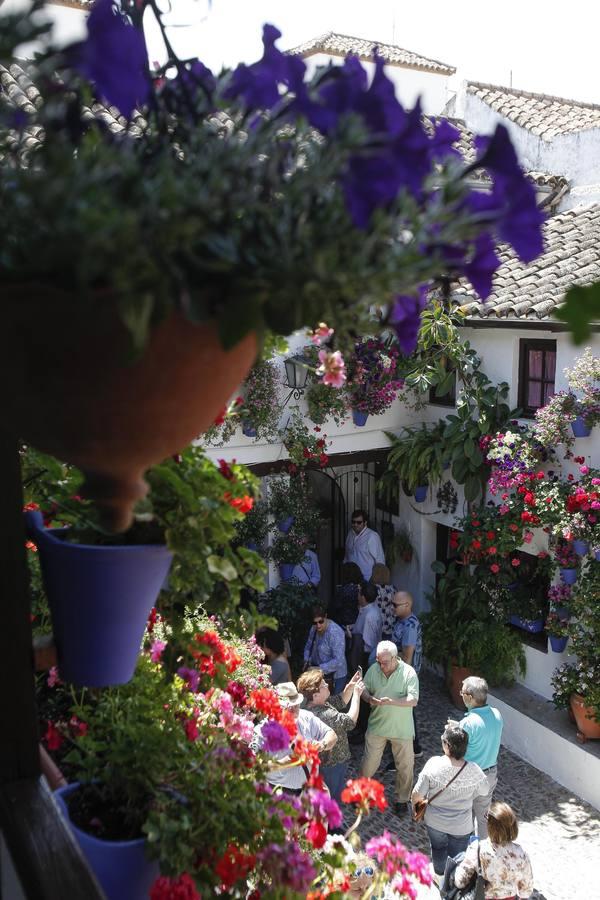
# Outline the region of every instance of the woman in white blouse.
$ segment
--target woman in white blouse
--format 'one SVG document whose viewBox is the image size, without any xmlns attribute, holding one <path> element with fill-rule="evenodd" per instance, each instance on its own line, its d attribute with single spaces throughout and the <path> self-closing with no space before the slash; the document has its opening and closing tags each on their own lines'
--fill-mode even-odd
<svg viewBox="0 0 600 900">
<path fill-rule="evenodd" d="M 487 815 L 488 837 L 479 843 L 479 857 L 483 877 L 486 881 L 485 896 L 486 900 L 515 900 L 530 897 L 533 891 L 533 879 L 531 863 L 526 851 L 515 840 L 518 834 L 518 823 L 515 813 L 507 803 L 493 802 Z M 468 884 L 477 870 L 477 844 L 473 843 L 469 847 L 462 862 L 457 867 L 454 874 L 454 881 L 457 887 L 462 888 Z"/>
<path fill-rule="evenodd" d="M 424 819 L 430 842 L 433 865 L 436 875 L 443 876 L 447 858 L 466 850 L 472 829 L 472 813 L 473 797 L 485 794 L 489 789 L 486 776 L 477 764 L 463 761 L 468 744 L 468 734 L 458 726 L 448 724 L 441 736 L 443 755 L 430 758 L 423 768 L 413 789 L 412 802 L 424 799 L 429 800 Z"/>
</svg>

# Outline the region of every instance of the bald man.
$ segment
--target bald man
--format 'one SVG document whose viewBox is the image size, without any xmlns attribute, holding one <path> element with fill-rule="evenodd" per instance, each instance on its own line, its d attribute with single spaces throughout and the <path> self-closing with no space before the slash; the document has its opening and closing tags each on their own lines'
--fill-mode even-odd
<svg viewBox="0 0 600 900">
<path fill-rule="evenodd" d="M 422 634 L 421 623 L 413 611 L 413 598 L 410 593 L 400 590 L 395 593 L 392 604 L 396 621 L 392 631 L 392 639 L 398 648 L 399 656 L 419 674 L 422 660 Z M 419 740 L 415 712 L 415 707 L 413 707 L 413 716 L 415 732 L 415 736 L 413 744 L 415 756 L 422 756 L 422 751 Z"/>
</svg>

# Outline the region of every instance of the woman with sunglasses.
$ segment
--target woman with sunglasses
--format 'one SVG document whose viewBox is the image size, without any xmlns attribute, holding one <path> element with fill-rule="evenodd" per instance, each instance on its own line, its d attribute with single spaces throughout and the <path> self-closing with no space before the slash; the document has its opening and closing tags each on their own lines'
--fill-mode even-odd
<svg viewBox="0 0 600 900">
<path fill-rule="evenodd" d="M 454 884 L 461 889 L 467 886 L 477 871 L 478 856 L 482 874 L 486 882 L 485 893 L 486 900 L 515 900 L 530 897 L 534 888 L 531 863 L 527 853 L 515 840 L 518 835 L 518 823 L 515 813 L 507 803 L 493 802 L 487 814 L 488 837 L 480 842 L 471 844 L 463 859 L 454 872 Z"/>
</svg>

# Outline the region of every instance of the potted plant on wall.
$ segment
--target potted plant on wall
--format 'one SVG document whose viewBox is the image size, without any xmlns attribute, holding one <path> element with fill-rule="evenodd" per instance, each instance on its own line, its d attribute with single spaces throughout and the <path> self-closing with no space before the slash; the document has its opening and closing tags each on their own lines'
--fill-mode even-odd
<svg viewBox="0 0 600 900">
<path fill-rule="evenodd" d="M 394 529 L 393 539 L 387 543 L 385 548 L 386 560 L 389 566 L 393 566 L 401 562 L 408 564 L 412 561 L 415 554 L 414 548 L 408 531 L 404 526 L 400 526 Z"/>
<path fill-rule="evenodd" d="M 395 343 L 374 338 L 365 338 L 355 344 L 353 353 L 347 360 L 347 381 L 345 389 L 348 404 L 352 410 L 354 424 L 360 426 L 365 424 L 369 415 L 379 415 L 390 408 L 403 384 L 398 374 L 399 349 Z"/>
<path fill-rule="evenodd" d="M 593 427 L 600 422 L 600 358 L 593 355 L 590 347 L 587 347 L 582 356 L 577 359 L 572 369 L 565 369 L 564 373 L 572 391 L 577 392 L 577 398 L 572 411 L 575 415 L 575 419 L 570 422 L 575 437 L 585 437 L 589 435 Z"/>
<path fill-rule="evenodd" d="M 242 430 L 245 436 L 268 442 L 277 441 L 279 421 L 283 407 L 279 398 L 281 382 L 279 371 L 275 363 L 271 360 L 264 360 L 254 365 L 245 380 L 241 392 L 242 402 L 239 406 L 238 415 L 242 422 Z"/>
<path fill-rule="evenodd" d="M 387 468 L 382 478 L 383 487 L 391 479 L 400 479 L 407 493 L 414 493 L 416 502 L 422 502 L 426 497 L 429 484 L 441 479 L 445 461 L 445 454 L 443 440 L 443 421 L 432 427 L 425 423 L 418 427 L 404 429 L 400 436 L 385 432 L 392 445 L 387 460 Z"/>
</svg>

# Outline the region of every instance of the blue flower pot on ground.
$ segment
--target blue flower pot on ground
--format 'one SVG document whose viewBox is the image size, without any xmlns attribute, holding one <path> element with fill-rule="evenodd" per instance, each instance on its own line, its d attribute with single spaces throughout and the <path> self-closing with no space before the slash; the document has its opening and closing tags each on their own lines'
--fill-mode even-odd
<svg viewBox="0 0 600 900">
<path fill-rule="evenodd" d="M 256 437 L 257 433 L 256 428 L 249 422 L 242 422 L 242 433 L 247 437 L 251 438 Z"/>
<path fill-rule="evenodd" d="M 562 653 L 565 649 L 568 642 L 568 637 L 558 637 L 550 634 L 549 638 L 552 651 L 558 653 Z"/>
<path fill-rule="evenodd" d="M 288 533 L 293 525 L 295 520 L 295 516 L 289 516 L 282 520 L 278 524 L 278 528 L 280 532 L 284 533 Z"/>
<path fill-rule="evenodd" d="M 589 550 L 589 542 L 582 540 L 573 540 L 573 547 L 578 556 L 586 556 Z"/>
<path fill-rule="evenodd" d="M 352 409 L 352 414 L 353 424 L 359 427 L 363 427 L 366 423 L 368 418 L 368 413 L 358 410 Z"/>
<path fill-rule="evenodd" d="M 577 569 L 573 568 L 560 568 L 560 575 L 562 579 L 565 584 L 572 585 L 576 583 L 577 577 Z"/>
<path fill-rule="evenodd" d="M 428 485 L 423 485 L 417 487 L 414 492 L 414 496 L 415 502 L 421 503 L 425 501 L 427 497 L 428 489 Z"/>
<path fill-rule="evenodd" d="M 288 563 L 281 563 L 279 566 L 279 570 L 280 576 L 283 581 L 289 581 L 292 577 L 294 568 L 294 564 Z"/>
<path fill-rule="evenodd" d="M 574 420 L 571 424 L 573 435 L 577 438 L 586 437 L 590 435 L 592 429 L 585 424 L 585 420 L 579 416 Z"/>
<path fill-rule="evenodd" d="M 172 554 L 162 545 L 96 546 L 70 543 L 65 540 L 67 529 L 45 529 L 40 511 L 26 512 L 28 533 L 38 549 L 44 584 L 52 617 L 54 637 L 57 649 L 59 671 L 62 679 L 80 686 L 99 687 L 124 683 L 130 680 L 135 669 L 148 617 L 171 566 Z"/>
<path fill-rule="evenodd" d="M 509 623 L 521 629 L 530 633 L 538 633 L 544 630 L 544 619 L 529 620 L 514 614 L 509 616 Z"/>
<path fill-rule="evenodd" d="M 100 884 L 108 900 L 147 900 L 151 886 L 159 874 L 159 867 L 157 862 L 148 859 L 145 852 L 147 838 L 127 841 L 115 841 L 101 840 L 81 830 L 70 820 L 67 802 L 67 798 L 79 788 L 79 783 L 73 783 L 56 791 L 54 795 L 61 811 L 68 821 L 71 830 L 80 847 L 82 852 Z"/>
</svg>

